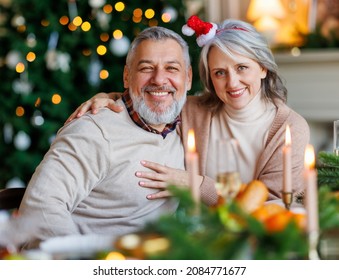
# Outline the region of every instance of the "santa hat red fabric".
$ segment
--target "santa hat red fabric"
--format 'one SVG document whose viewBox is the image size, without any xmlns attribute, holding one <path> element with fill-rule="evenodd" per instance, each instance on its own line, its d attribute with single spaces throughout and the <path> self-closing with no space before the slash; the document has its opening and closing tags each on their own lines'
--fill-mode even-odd
<svg viewBox="0 0 339 280">
<path fill-rule="evenodd" d="M 196 42 L 197 40 L 197 44 L 201 47 L 203 46 L 216 35 L 217 26 L 215 23 L 205 22 L 201 20 L 198 16 L 193 15 L 189 18 L 187 22 L 182 28 L 182 32 L 184 35 L 191 36 L 195 33 L 197 37 Z"/>
</svg>

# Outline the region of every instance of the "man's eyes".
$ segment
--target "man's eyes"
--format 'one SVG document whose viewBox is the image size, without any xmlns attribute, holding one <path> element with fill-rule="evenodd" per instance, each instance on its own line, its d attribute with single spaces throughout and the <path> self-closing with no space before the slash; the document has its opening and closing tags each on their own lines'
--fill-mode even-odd
<svg viewBox="0 0 339 280">
<path fill-rule="evenodd" d="M 143 67 L 139 68 L 139 71 L 146 73 L 154 71 L 158 70 L 157 69 L 157 68 L 149 66 L 145 67 Z M 169 66 L 165 68 L 166 71 L 171 72 L 177 72 L 181 70 L 177 67 L 173 66 Z"/>
</svg>

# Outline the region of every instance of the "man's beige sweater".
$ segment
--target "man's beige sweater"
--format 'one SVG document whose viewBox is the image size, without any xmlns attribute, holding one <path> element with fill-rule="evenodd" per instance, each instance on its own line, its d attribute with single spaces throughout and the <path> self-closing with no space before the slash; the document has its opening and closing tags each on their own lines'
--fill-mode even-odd
<svg viewBox="0 0 339 280">
<path fill-rule="evenodd" d="M 102 109 L 97 115 L 88 114 L 79 119 L 72 122 L 60 129 L 53 144 L 36 170 L 28 186 L 20 208 L 21 215 L 31 217 L 33 221 L 32 226 L 36 226 L 41 230 L 37 238 L 44 239 L 53 236 L 90 233 L 107 234 L 118 236 L 136 231 L 143 227 L 147 221 L 156 219 L 161 215 L 175 212 L 178 202 L 174 198 L 151 200 L 147 200 L 145 196 L 156 191 L 137 185 L 140 179 L 134 175 L 136 171 L 146 170 L 139 161 L 147 160 L 170 166 L 175 168 L 184 169 L 184 153 L 180 138 L 176 131 L 169 133 L 164 140 L 161 135 L 148 132 L 137 126 L 131 119 L 126 109 L 121 114 L 117 114 L 108 109 Z"/>
</svg>

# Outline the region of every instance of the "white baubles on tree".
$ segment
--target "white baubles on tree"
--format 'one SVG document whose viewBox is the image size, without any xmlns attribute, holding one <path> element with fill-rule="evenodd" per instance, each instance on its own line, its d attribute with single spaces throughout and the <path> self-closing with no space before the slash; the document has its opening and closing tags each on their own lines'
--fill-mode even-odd
<svg viewBox="0 0 339 280">
<path fill-rule="evenodd" d="M 17 64 L 23 60 L 20 52 L 15 50 L 12 50 L 7 53 L 5 60 L 7 67 L 13 70 L 16 68 Z"/>
<path fill-rule="evenodd" d="M 44 124 L 44 117 L 42 115 L 41 111 L 37 110 L 35 110 L 32 117 L 31 116 L 31 121 L 32 125 L 38 127 L 36 126 L 40 126 Z"/>
<path fill-rule="evenodd" d="M 89 83 L 93 86 L 97 86 L 99 84 L 100 80 L 100 72 L 102 68 L 102 64 L 98 58 L 99 57 L 93 56 L 92 56 L 88 70 L 87 74 Z"/>
<path fill-rule="evenodd" d="M 111 39 L 110 44 L 110 49 L 113 54 L 121 57 L 126 55 L 128 51 L 130 45 L 130 41 L 128 37 L 124 36 L 123 36 L 119 39 Z"/>
<path fill-rule="evenodd" d="M 14 92 L 18 94 L 27 95 L 31 93 L 33 88 L 33 86 L 28 79 L 24 78 L 20 78 L 13 81 L 12 86 Z"/>
<path fill-rule="evenodd" d="M 4 141 L 6 144 L 10 143 L 13 139 L 13 133 L 14 135 L 13 126 L 11 123 L 5 123 L 3 129 L 3 133 Z"/>
<path fill-rule="evenodd" d="M 8 180 L 5 187 L 8 188 L 22 188 L 26 187 L 24 182 L 19 178 L 17 177 L 13 177 L 12 179 Z"/>
<path fill-rule="evenodd" d="M 106 0 L 89 0 L 88 2 L 91 7 L 94 8 L 99 8 L 103 6 L 106 2 Z"/>
<path fill-rule="evenodd" d="M 176 21 L 177 17 L 178 17 L 178 13 L 176 9 L 175 8 L 171 6 L 168 6 L 164 8 L 162 12 L 164 14 L 168 14 L 170 17 L 170 22 L 172 22 Z"/>
<path fill-rule="evenodd" d="M 30 147 L 31 143 L 31 139 L 28 134 L 27 134 L 23 131 L 19 131 L 14 138 L 14 145 L 18 150 L 23 151 L 27 150 Z"/>
<path fill-rule="evenodd" d="M 34 33 L 30 33 L 27 35 L 26 42 L 27 46 L 31 48 L 34 48 L 35 47 L 37 43 L 36 36 Z"/>
<path fill-rule="evenodd" d="M 57 51 L 54 49 L 49 49 L 51 50 L 47 50 L 45 58 L 46 60 L 46 65 L 47 69 L 54 71 L 55 70 L 60 70 L 65 73 L 69 72 L 70 71 L 70 67 L 71 57 L 68 53 Z"/>
</svg>

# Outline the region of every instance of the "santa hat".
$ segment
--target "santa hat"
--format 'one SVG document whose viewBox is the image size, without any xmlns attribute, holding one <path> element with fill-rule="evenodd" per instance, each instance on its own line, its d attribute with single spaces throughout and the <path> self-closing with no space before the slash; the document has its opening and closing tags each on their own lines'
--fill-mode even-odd
<svg viewBox="0 0 339 280">
<path fill-rule="evenodd" d="M 202 47 L 203 46 L 210 40 L 215 36 L 217 30 L 217 26 L 215 23 L 205 22 L 201 20 L 201 19 L 194 15 L 189 18 L 187 22 L 182 28 L 182 32 L 184 35 L 191 36 L 195 33 L 197 37 L 196 41 L 197 41 L 198 46 Z"/>
</svg>

